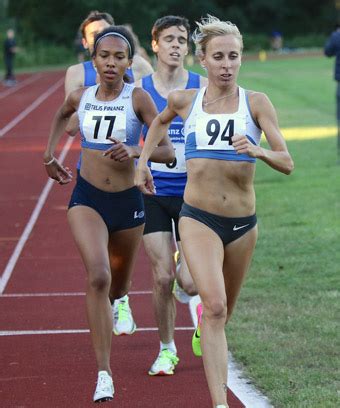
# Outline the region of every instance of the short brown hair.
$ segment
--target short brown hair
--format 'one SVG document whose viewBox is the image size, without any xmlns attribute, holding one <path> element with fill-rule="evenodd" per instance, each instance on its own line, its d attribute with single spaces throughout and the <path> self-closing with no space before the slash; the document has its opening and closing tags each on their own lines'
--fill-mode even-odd
<svg viewBox="0 0 340 408">
<path fill-rule="evenodd" d="M 108 13 L 104 12 L 100 12 L 96 10 L 92 10 L 83 22 L 81 23 L 80 28 L 81 33 L 83 38 L 85 38 L 85 30 L 86 26 L 95 21 L 105 20 L 109 25 L 113 25 L 114 24 L 114 20 L 112 16 Z"/>
<path fill-rule="evenodd" d="M 156 41 L 157 42 L 159 38 L 161 32 L 166 29 L 171 27 L 176 26 L 178 27 L 183 26 L 187 32 L 188 36 L 188 40 L 189 42 L 190 29 L 190 25 L 188 19 L 184 17 L 178 16 L 168 15 L 157 19 L 152 28 L 152 40 Z"/>
</svg>

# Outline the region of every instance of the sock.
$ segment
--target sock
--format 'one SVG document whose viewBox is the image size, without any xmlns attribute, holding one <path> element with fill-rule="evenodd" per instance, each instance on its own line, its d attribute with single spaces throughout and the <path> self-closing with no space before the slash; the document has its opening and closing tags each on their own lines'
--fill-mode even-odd
<svg viewBox="0 0 340 408">
<path fill-rule="evenodd" d="M 172 342 L 166 343 L 160 342 L 160 350 L 168 349 L 169 350 L 175 354 L 177 354 L 177 349 L 174 340 L 170 341 Z"/>
</svg>

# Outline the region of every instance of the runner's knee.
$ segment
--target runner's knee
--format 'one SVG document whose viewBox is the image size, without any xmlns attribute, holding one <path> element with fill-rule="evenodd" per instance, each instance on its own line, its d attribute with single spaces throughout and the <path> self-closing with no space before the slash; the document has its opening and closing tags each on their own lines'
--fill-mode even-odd
<svg viewBox="0 0 340 408">
<path fill-rule="evenodd" d="M 203 302 L 203 312 L 204 318 L 205 320 L 214 321 L 220 321 L 224 324 L 227 318 L 227 304 L 226 299 L 220 298 L 212 298 L 214 299 L 207 300 Z"/>
<path fill-rule="evenodd" d="M 109 268 L 105 265 L 96 264 L 88 268 L 89 277 L 88 282 L 89 287 L 97 291 L 109 291 L 110 286 L 111 282 L 111 277 Z"/>
</svg>

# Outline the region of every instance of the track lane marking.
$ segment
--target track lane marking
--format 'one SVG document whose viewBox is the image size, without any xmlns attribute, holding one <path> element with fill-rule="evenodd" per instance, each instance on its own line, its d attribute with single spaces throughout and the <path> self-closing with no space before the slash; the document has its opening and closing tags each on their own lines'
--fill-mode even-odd
<svg viewBox="0 0 340 408">
<path fill-rule="evenodd" d="M 11 94 L 12 94 L 26 86 L 34 82 L 42 77 L 42 75 L 41 73 L 30 76 L 31 77 L 27 78 L 14 87 L 12 87 L 4 91 L 0 92 L 0 99 L 2 99 L 6 97 Z"/>
<path fill-rule="evenodd" d="M 62 78 L 53 85 L 24 110 L 11 121 L 4 127 L 0 130 L 0 138 L 4 136 L 20 122 L 33 111 L 44 101 L 58 89 L 64 82 L 64 78 Z"/>
<path fill-rule="evenodd" d="M 68 297 L 77 296 L 84 296 L 87 294 L 84 292 L 53 292 L 51 293 L 20 293 L 4 294 L 0 294 L 0 299 L 3 298 L 15 298 L 36 297 L 61 297 L 66 296 L 64 297 L 70 296 Z M 154 293 L 150 290 L 146 291 L 129 291 L 129 295 L 148 295 Z"/>
<path fill-rule="evenodd" d="M 77 334 L 90 333 L 89 329 L 66 329 L 64 330 L 18 330 L 0 331 L 0 337 L 10 336 L 29 335 L 38 335 L 61 334 Z M 143 332 L 158 331 L 158 328 L 154 327 L 145 327 L 143 328 L 137 328 L 136 331 Z M 175 330 L 178 331 L 190 331 L 194 330 L 194 326 L 190 327 L 176 327 Z"/>
<path fill-rule="evenodd" d="M 12 254 L 0 279 L 0 295 L 3 293 L 11 276 L 15 266 L 24 247 L 36 222 L 45 203 L 49 193 L 54 183 L 53 179 L 48 179 L 39 197 L 38 201 L 26 226 Z M 66 142 L 58 159 L 58 161 L 62 164 L 74 140 L 74 137 L 69 137 Z"/>
</svg>

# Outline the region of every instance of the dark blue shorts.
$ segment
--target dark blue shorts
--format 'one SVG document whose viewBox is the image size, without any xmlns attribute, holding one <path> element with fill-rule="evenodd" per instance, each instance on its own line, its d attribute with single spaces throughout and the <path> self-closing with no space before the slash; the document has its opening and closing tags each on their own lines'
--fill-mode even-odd
<svg viewBox="0 0 340 408">
<path fill-rule="evenodd" d="M 257 224 L 257 219 L 255 214 L 251 216 L 243 217 L 226 217 L 215 215 L 200 209 L 191 206 L 185 203 L 184 202 L 180 213 L 180 217 L 188 217 L 196 220 L 204 224 L 214 231 L 221 239 L 224 245 L 224 246 L 239 238 L 251 229 Z"/>
<path fill-rule="evenodd" d="M 109 232 L 113 232 L 136 227 L 140 225 L 144 224 L 145 220 L 143 199 L 140 191 L 135 187 L 119 192 L 106 192 L 97 188 L 78 175 L 77 182 L 72 194 L 69 204 L 69 208 L 77 206 L 86 206 L 92 208 L 102 217 L 107 227 Z"/>
</svg>

